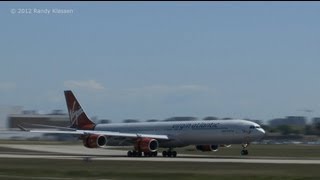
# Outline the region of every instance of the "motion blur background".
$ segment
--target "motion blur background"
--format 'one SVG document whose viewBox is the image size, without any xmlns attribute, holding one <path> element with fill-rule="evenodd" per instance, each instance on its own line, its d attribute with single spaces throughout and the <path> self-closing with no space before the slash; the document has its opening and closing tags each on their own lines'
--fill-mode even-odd
<svg viewBox="0 0 320 180">
<path fill-rule="evenodd" d="M 127 2 L 20 2 L 14 3 L 0 2 L 0 20 L 1 24 L 0 43 L 1 52 L 0 59 L 0 129 L 15 128 L 17 123 L 28 122 L 46 123 L 68 125 L 63 90 L 69 89 L 73 90 L 88 115 L 99 123 L 120 122 L 207 119 L 249 119 L 264 125 L 269 135 L 284 136 L 282 141 L 287 142 L 319 143 L 320 130 L 320 85 L 319 80 L 320 26 L 318 18 L 320 14 L 320 4 L 316 2 Z M 53 13 L 54 9 L 65 10 L 70 13 Z M 32 13 L 17 13 L 28 9 Z"/>
</svg>

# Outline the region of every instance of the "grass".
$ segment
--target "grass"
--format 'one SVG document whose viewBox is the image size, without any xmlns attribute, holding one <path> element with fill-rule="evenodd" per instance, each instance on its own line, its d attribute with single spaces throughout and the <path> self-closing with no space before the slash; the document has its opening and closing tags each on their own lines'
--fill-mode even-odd
<svg viewBox="0 0 320 180">
<path fill-rule="evenodd" d="M 150 162 L 128 161 L 92 161 L 88 162 L 77 160 L 53 160 L 35 159 L 31 160 L 19 159 L 0 159 L 0 178 L 5 179 L 20 179 L 37 178 L 49 179 L 49 177 L 54 178 L 90 179 L 173 179 L 177 180 L 181 179 L 185 180 L 192 179 L 211 179 L 213 178 L 230 180 L 235 178 L 240 179 L 306 179 L 320 179 L 320 165 L 272 164 L 256 164 L 222 163 L 206 163 L 172 162 Z"/>
</svg>

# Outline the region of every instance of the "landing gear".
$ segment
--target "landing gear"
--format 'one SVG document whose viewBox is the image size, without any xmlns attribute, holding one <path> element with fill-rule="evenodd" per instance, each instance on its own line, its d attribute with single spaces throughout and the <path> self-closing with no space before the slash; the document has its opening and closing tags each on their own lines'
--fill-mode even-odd
<svg viewBox="0 0 320 180">
<path fill-rule="evenodd" d="M 156 157 L 158 153 L 157 151 L 153 152 L 144 152 L 144 156 L 147 157 Z"/>
<path fill-rule="evenodd" d="M 138 151 L 128 151 L 127 154 L 128 157 L 141 157 L 142 156 L 142 152 Z"/>
<path fill-rule="evenodd" d="M 177 156 L 177 152 L 176 151 L 172 151 L 170 148 L 168 151 L 163 151 L 162 154 L 163 157 L 176 157 Z"/>
<path fill-rule="evenodd" d="M 248 155 L 248 150 L 246 149 L 249 145 L 249 143 L 245 144 L 242 144 L 243 149 L 241 151 L 241 155 Z"/>
<path fill-rule="evenodd" d="M 132 157 L 133 155 L 132 151 L 128 151 L 127 154 L 128 157 Z"/>
<path fill-rule="evenodd" d="M 133 150 L 134 151 L 128 151 L 127 154 L 128 157 L 142 157 L 142 153 L 141 151 L 137 151 Z M 156 157 L 158 153 L 157 152 L 157 151 L 153 152 L 144 152 L 144 156 L 147 157 Z"/>
<path fill-rule="evenodd" d="M 242 150 L 241 151 L 241 155 L 248 155 L 248 150 L 244 150 L 246 149 Z"/>
</svg>

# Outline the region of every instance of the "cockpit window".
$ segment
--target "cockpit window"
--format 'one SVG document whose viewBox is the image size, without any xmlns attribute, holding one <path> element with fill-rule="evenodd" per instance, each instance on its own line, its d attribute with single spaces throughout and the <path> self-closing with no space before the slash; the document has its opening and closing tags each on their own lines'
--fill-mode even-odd
<svg viewBox="0 0 320 180">
<path fill-rule="evenodd" d="M 250 126 L 250 129 L 256 129 L 254 128 L 258 129 L 262 127 L 259 126 Z"/>
</svg>

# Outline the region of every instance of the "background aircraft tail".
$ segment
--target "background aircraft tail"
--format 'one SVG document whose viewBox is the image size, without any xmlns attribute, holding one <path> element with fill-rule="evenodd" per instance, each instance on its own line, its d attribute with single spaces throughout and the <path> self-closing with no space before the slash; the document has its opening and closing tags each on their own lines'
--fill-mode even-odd
<svg viewBox="0 0 320 180">
<path fill-rule="evenodd" d="M 94 129 L 95 125 L 87 116 L 83 110 L 79 103 L 72 92 L 73 91 L 68 90 L 64 92 L 66 100 L 67 107 L 68 109 L 71 126 L 73 128 L 84 130 L 90 130 Z"/>
</svg>

